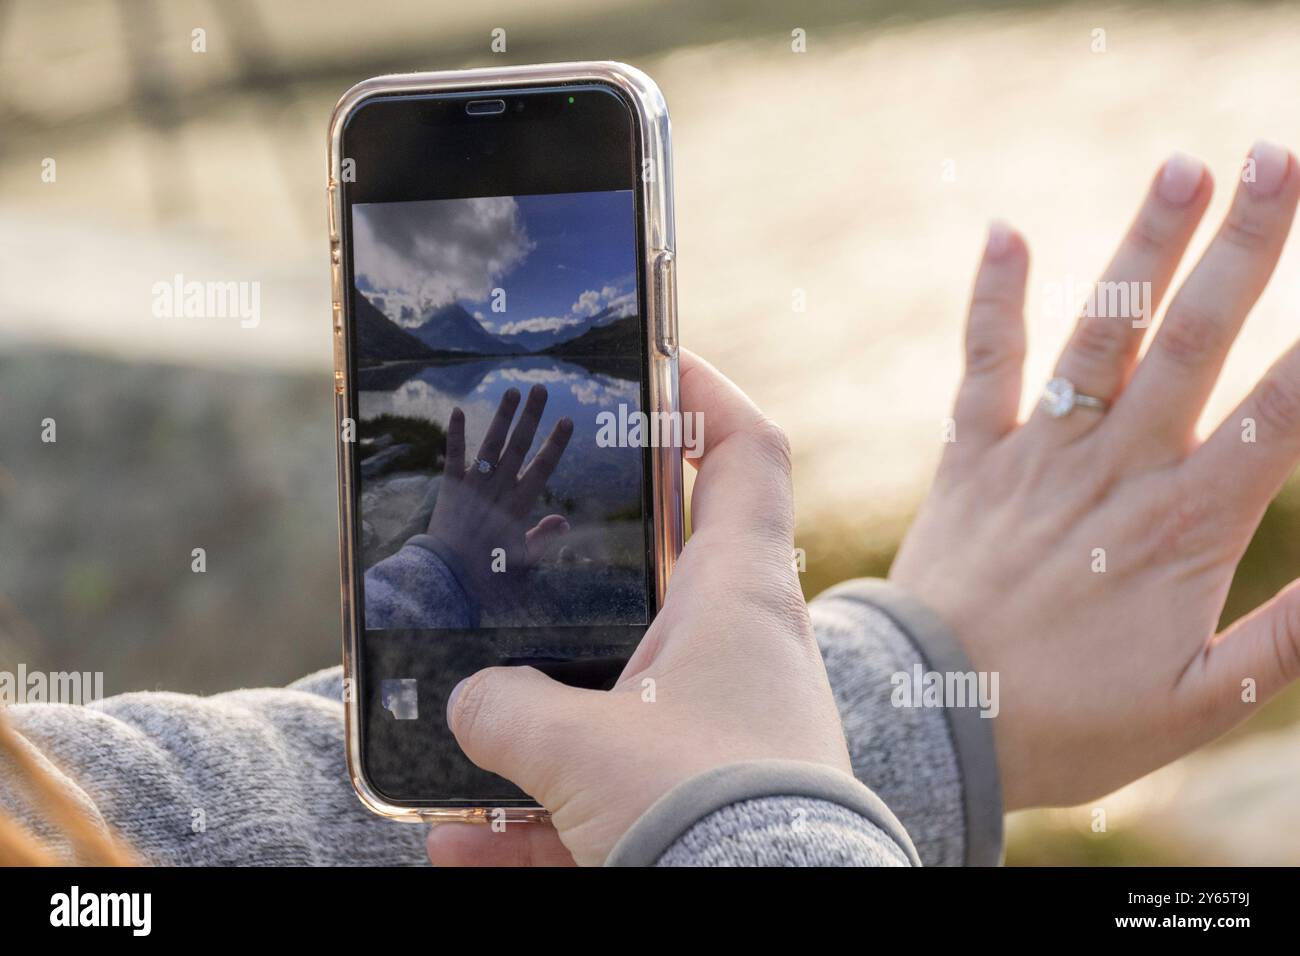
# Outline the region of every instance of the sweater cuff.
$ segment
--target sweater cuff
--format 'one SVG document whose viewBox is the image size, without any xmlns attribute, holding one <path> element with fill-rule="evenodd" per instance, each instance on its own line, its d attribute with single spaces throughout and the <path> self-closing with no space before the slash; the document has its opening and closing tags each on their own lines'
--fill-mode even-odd
<svg viewBox="0 0 1300 956">
<path fill-rule="evenodd" d="M 462 593 L 470 621 L 469 628 L 479 628 L 481 610 L 472 590 L 468 585 L 469 579 L 467 571 L 458 556 L 432 535 L 424 533 L 411 536 L 404 545 L 418 547 L 435 555 L 445 566 Z"/>
<path fill-rule="evenodd" d="M 874 793 L 851 776 L 824 765 L 800 761 L 771 759 L 750 761 L 722 766 L 695 776 L 673 788 L 653 804 L 618 841 L 606 859 L 605 866 L 652 866 L 690 829 L 715 812 L 743 801 L 770 797 L 802 797 L 836 804 L 856 813 L 886 834 L 903 852 L 914 867 L 922 864 L 903 825 Z"/>
<path fill-rule="evenodd" d="M 983 717 L 978 707 L 943 707 L 961 776 L 966 834 L 966 866 L 996 866 L 1002 862 L 1004 832 L 1002 795 L 993 729 L 994 718 Z M 823 596 L 853 599 L 874 607 L 890 619 L 916 646 L 929 671 L 947 674 L 972 672 L 973 668 L 953 633 L 940 618 L 923 603 L 892 582 L 874 579 L 863 579 L 843 583 L 828 590 Z"/>
</svg>

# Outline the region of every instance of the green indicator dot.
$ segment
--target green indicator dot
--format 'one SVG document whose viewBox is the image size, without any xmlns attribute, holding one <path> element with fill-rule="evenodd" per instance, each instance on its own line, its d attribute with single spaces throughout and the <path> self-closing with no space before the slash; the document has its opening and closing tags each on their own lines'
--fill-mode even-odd
<svg viewBox="0 0 1300 956">
<path fill-rule="evenodd" d="M 575 101 L 573 96 L 569 96 L 568 99 L 568 103 L 572 105 Z"/>
</svg>

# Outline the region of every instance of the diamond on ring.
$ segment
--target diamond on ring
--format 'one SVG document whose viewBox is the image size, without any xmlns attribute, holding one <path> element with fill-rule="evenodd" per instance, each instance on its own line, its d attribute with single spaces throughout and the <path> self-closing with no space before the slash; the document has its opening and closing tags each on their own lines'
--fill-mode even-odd
<svg viewBox="0 0 1300 956">
<path fill-rule="evenodd" d="M 1046 382 L 1040 401 L 1040 406 L 1050 417 L 1061 418 L 1068 414 L 1077 406 L 1089 407 L 1104 412 L 1108 409 L 1108 403 L 1100 399 L 1079 393 L 1074 385 L 1069 379 L 1057 376 Z"/>
<path fill-rule="evenodd" d="M 489 475 L 494 471 L 496 466 L 492 463 L 482 458 L 476 458 L 474 465 L 477 471 L 483 475 Z"/>
</svg>

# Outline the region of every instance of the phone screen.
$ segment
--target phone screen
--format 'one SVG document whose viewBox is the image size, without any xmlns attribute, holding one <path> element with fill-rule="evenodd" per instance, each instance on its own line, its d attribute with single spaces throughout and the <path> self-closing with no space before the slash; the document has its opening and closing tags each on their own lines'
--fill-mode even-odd
<svg viewBox="0 0 1300 956">
<path fill-rule="evenodd" d="M 597 85 L 379 98 L 354 111 L 343 134 L 343 154 L 354 175 L 344 190 L 354 457 L 355 583 L 361 632 L 358 663 L 362 763 L 370 785 L 389 801 L 405 805 L 510 806 L 534 802 L 511 784 L 476 767 L 462 754 L 445 722 L 446 699 L 458 681 L 487 666 L 531 665 L 564 682 L 591 688 L 611 687 L 656 611 L 649 449 L 640 432 L 649 403 L 636 128 L 629 106 L 616 91 Z"/>
</svg>

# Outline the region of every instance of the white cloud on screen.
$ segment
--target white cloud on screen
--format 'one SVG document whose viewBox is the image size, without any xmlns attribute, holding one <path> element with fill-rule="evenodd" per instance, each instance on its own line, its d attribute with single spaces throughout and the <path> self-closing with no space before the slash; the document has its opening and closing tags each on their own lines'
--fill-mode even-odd
<svg viewBox="0 0 1300 956">
<path fill-rule="evenodd" d="M 582 293 L 572 307 L 573 313 L 586 317 L 591 317 L 610 307 L 616 307 L 625 309 L 631 307 L 634 301 L 634 294 L 630 292 L 622 292 L 613 285 L 607 285 L 599 290 L 587 290 Z"/>
<path fill-rule="evenodd" d="M 581 323 L 581 319 L 569 317 L 536 317 L 505 323 L 497 330 L 501 334 L 514 334 L 520 332 L 556 331 L 560 329 L 577 325 Z"/>
<path fill-rule="evenodd" d="M 373 290 L 368 295 L 382 298 L 384 313 L 403 326 L 414 327 L 430 312 L 457 299 L 480 301 L 486 298 L 504 275 L 525 259 L 534 246 L 528 237 L 515 199 L 509 196 L 458 200 L 409 202 L 355 205 L 353 212 L 353 232 L 356 275 Z"/>
</svg>

